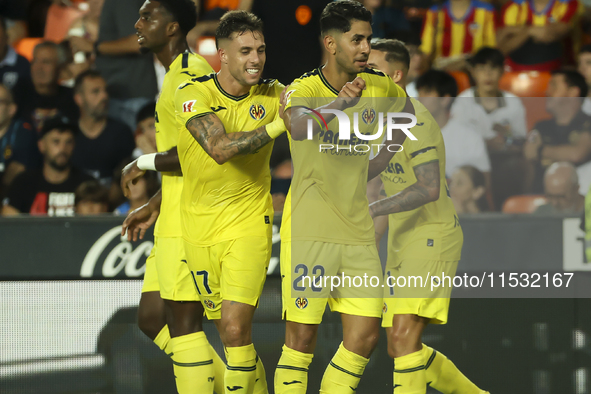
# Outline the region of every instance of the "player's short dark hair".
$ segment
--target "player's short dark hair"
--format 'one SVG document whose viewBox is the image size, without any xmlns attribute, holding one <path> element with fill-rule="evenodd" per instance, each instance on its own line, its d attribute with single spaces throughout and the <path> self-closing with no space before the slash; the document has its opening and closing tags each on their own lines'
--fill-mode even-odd
<svg viewBox="0 0 591 394">
<path fill-rule="evenodd" d="M 496 48 L 488 47 L 484 47 L 479 50 L 470 58 L 469 62 L 472 66 L 479 65 L 484 65 L 488 64 L 496 68 L 504 68 L 504 64 L 505 58 L 501 51 Z"/>
<path fill-rule="evenodd" d="M 410 54 L 408 50 L 403 42 L 395 39 L 374 39 L 371 43 L 371 49 L 383 52 L 386 54 L 386 61 L 391 62 L 399 62 L 403 64 L 407 69 L 410 67 Z"/>
<path fill-rule="evenodd" d="M 360 2 L 349 0 L 342 0 L 329 3 L 324 9 L 320 17 L 320 23 L 321 31 L 323 35 L 332 30 L 336 30 L 346 34 L 351 28 L 351 21 L 356 20 L 372 23 L 372 15 Z"/>
<path fill-rule="evenodd" d="M 416 89 L 419 90 L 424 89 L 436 91 L 439 97 L 445 97 L 447 94 L 451 97 L 456 97 L 458 93 L 458 87 L 455 79 L 449 74 L 443 71 L 432 69 L 419 76 L 416 82 Z"/>
<path fill-rule="evenodd" d="M 75 78 L 74 87 L 74 93 L 81 93 L 83 84 L 86 79 L 91 78 L 103 78 L 101 74 L 101 73 L 96 70 L 89 69 L 81 73 Z"/>
<path fill-rule="evenodd" d="M 153 100 L 142 107 L 138 112 L 136 116 L 136 123 L 138 124 L 142 121 L 148 118 L 154 118 L 155 114 L 155 108 L 156 104 Z"/>
<path fill-rule="evenodd" d="M 577 71 L 573 69 L 560 69 L 552 71 L 551 75 L 563 75 L 566 83 L 568 87 L 575 87 L 579 88 L 579 97 L 586 97 L 588 94 L 588 86 L 584 77 L 584 76 Z"/>
<path fill-rule="evenodd" d="M 583 53 L 591 53 L 591 44 L 587 44 L 587 45 L 582 46 L 579 51 L 579 55 Z"/>
<path fill-rule="evenodd" d="M 87 201 L 95 203 L 102 203 L 108 206 L 109 202 L 109 190 L 105 187 L 97 180 L 92 179 L 83 182 L 76 188 L 75 193 L 75 205 L 82 201 Z"/>
<path fill-rule="evenodd" d="M 172 16 L 174 21 L 178 22 L 180 29 L 185 37 L 197 24 L 197 9 L 195 3 L 191 0 L 157 0 Z"/>
<path fill-rule="evenodd" d="M 261 19 L 254 14 L 250 12 L 242 10 L 234 10 L 225 13 L 220 19 L 220 22 L 215 32 L 216 44 L 219 49 L 219 41 L 223 39 L 228 39 L 233 33 L 237 33 L 240 35 L 247 31 L 263 33 L 263 23 Z"/>
</svg>

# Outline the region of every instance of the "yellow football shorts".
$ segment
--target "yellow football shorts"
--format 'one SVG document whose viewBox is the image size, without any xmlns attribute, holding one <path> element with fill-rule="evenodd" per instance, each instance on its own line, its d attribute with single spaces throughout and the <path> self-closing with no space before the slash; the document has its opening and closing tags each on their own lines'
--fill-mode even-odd
<svg viewBox="0 0 591 394">
<path fill-rule="evenodd" d="M 151 250 L 151 252 L 149 256 L 146 260 L 144 278 L 143 277 L 142 293 L 147 292 L 152 292 L 160 290 L 155 262 L 156 247 L 154 246 Z"/>
<path fill-rule="evenodd" d="M 384 275 L 384 297 L 382 327 L 392 327 L 393 315 L 398 314 L 412 314 L 431 319 L 430 324 L 446 324 L 448 315 L 452 287 L 445 279 L 443 284 L 440 280 L 443 274 L 452 281 L 457 269 L 458 261 L 445 261 L 414 259 L 404 259 L 398 260 L 389 258 L 386 267 L 386 271 Z"/>
<path fill-rule="evenodd" d="M 177 301 L 200 301 L 196 291 L 194 283 L 186 262 L 184 250 L 184 243 L 182 237 L 155 237 L 154 246 L 152 251 L 155 255 L 155 263 L 160 291 L 160 298 Z"/>
<path fill-rule="evenodd" d="M 196 246 L 185 240 L 185 249 L 189 268 L 200 298 L 204 306 L 207 317 L 211 320 L 220 319 L 222 301 L 233 301 L 257 306 L 266 278 L 268 264 L 271 256 L 272 242 L 271 237 L 245 237 L 223 242 L 208 247 Z"/>
<path fill-rule="evenodd" d="M 350 245 L 311 241 L 293 241 L 281 243 L 280 259 L 282 278 L 282 291 L 283 319 L 304 324 L 320 324 L 327 304 L 333 312 L 369 317 L 382 317 L 382 271 L 379 257 L 375 245 Z"/>
</svg>

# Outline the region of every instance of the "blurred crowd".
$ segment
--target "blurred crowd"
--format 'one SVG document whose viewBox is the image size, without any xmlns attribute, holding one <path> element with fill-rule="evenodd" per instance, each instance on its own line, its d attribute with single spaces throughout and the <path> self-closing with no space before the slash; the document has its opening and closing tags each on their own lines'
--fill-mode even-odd
<svg viewBox="0 0 591 394">
<path fill-rule="evenodd" d="M 591 5 L 579 0 L 446 0 L 362 0 L 373 15 L 374 38 L 398 39 L 405 43 L 411 56 L 407 93 L 421 100 L 441 127 L 446 147 L 446 169 L 451 197 L 459 214 L 493 211 L 539 213 L 581 213 L 591 179 Z M 154 107 L 165 71 L 152 54 L 141 54 L 134 26 L 143 0 L 1 0 L 0 7 L 0 189 L 3 216 L 25 213 L 55 216 L 113 213 L 123 215 L 147 202 L 159 186 L 159 176 L 150 172 L 132 188 L 130 199 L 124 198 L 119 184 L 121 169 L 140 154 L 156 152 Z M 284 85 L 322 63 L 319 23 L 320 12 L 330 0 L 195 0 L 200 20 L 188 36 L 189 45 L 219 69 L 219 62 L 212 37 L 220 17 L 229 9 L 249 9 L 264 20 L 267 55 L 264 77 L 278 78 Z M 292 169 L 286 135 L 276 141 L 271 162 L 272 183 L 271 188 L 275 210 L 281 212 L 289 186 Z"/>
</svg>

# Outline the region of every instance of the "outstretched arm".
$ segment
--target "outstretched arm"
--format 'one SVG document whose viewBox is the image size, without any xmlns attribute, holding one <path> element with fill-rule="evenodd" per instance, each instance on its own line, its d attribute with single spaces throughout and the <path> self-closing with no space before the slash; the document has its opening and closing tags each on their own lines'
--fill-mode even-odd
<svg viewBox="0 0 591 394">
<path fill-rule="evenodd" d="M 440 183 L 439 160 L 433 161 L 418 165 L 414 169 L 417 182 L 397 194 L 370 204 L 370 213 L 372 217 L 413 210 L 430 202 L 436 201 L 439 197 L 440 189 Z"/>
</svg>

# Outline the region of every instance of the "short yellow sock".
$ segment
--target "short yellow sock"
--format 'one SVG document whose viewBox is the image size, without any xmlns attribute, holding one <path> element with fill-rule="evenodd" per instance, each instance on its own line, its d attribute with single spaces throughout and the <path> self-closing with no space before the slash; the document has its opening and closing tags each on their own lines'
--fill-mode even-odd
<svg viewBox="0 0 591 394">
<path fill-rule="evenodd" d="M 227 363 L 224 382 L 225 388 L 227 394 L 232 394 L 240 389 L 239 393 L 252 393 L 255 385 L 257 364 L 257 356 L 253 344 L 237 347 L 226 347 Z"/>
<path fill-rule="evenodd" d="M 321 384 L 320 393 L 323 394 L 348 394 L 356 392 L 360 379 L 369 360 L 346 349 L 341 343 L 325 372 Z"/>
<path fill-rule="evenodd" d="M 426 382 L 433 388 L 444 394 L 478 394 L 483 392 L 464 375 L 458 369 L 446 356 L 423 344 L 423 359 L 425 363 Z"/>
<path fill-rule="evenodd" d="M 275 394 L 305 394 L 307 390 L 308 374 L 308 368 L 313 358 L 313 354 L 303 353 L 290 348 L 284 345 L 282 350 L 282 354 L 276 369 L 274 379 Z"/>
<path fill-rule="evenodd" d="M 172 352 L 171 358 L 172 358 L 177 390 L 179 394 L 213 394 L 215 378 L 211 348 L 203 331 L 170 339 L 170 345 Z"/>
<path fill-rule="evenodd" d="M 425 368 L 422 350 L 400 357 L 394 358 L 393 391 L 396 394 L 426 394 L 426 383 Z"/>
<path fill-rule="evenodd" d="M 223 394 L 225 390 L 224 385 L 224 378 L 226 367 L 226 365 L 212 346 L 210 345 L 210 349 L 212 356 L 213 361 L 214 377 L 215 377 L 214 384 L 214 391 L 218 394 Z"/>
<path fill-rule="evenodd" d="M 171 339 L 169 330 L 167 325 L 165 325 L 158 334 L 154 340 L 154 343 L 169 356 L 172 351 L 170 348 L 170 339 Z"/>
</svg>

